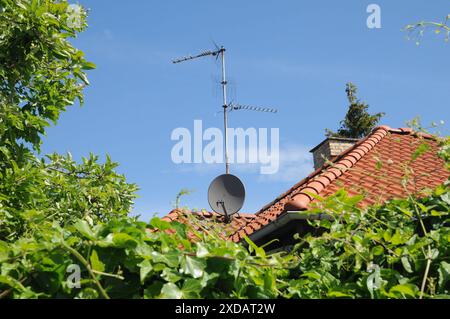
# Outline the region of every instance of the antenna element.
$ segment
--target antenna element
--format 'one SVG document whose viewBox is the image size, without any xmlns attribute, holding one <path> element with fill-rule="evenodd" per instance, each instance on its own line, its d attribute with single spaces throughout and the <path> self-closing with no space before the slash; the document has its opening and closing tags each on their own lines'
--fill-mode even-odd
<svg viewBox="0 0 450 319">
<path fill-rule="evenodd" d="M 217 59 L 220 55 L 221 59 L 221 64 L 222 78 L 221 82 L 223 97 L 223 102 L 222 106 L 224 110 L 224 116 L 223 120 L 224 126 L 224 140 L 225 162 L 225 170 L 226 174 L 229 174 L 229 168 L 228 145 L 228 129 L 227 131 L 228 123 L 228 111 L 237 110 L 249 110 L 262 112 L 277 113 L 277 109 L 245 105 L 233 104 L 232 103 L 228 104 L 227 99 L 227 83 L 226 76 L 225 57 L 225 53 L 226 49 L 222 46 L 213 51 L 207 50 L 202 52 L 196 55 L 190 55 L 178 58 L 171 61 L 175 64 L 207 56 L 213 56 Z"/>
</svg>

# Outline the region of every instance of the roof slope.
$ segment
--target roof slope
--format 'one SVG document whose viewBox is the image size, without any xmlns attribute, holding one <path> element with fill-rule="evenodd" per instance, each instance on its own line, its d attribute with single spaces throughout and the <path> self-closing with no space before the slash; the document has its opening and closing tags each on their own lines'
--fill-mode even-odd
<svg viewBox="0 0 450 319">
<path fill-rule="evenodd" d="M 381 126 L 374 129 L 371 134 L 340 155 L 330 164 L 326 164 L 295 185 L 289 190 L 261 209 L 252 220 L 234 233 L 230 239 L 236 242 L 273 222 L 286 210 L 306 210 L 315 199 L 309 194 L 316 194 L 324 198 L 342 188 L 346 189 L 350 195 L 363 194 L 365 196 L 360 205 L 370 205 L 383 202 L 389 199 L 406 197 L 410 193 L 418 194 L 426 188 L 433 188 L 444 182 L 449 176 L 449 172 L 445 169 L 443 160 L 437 156 L 438 143 L 431 135 L 416 133 L 409 129 L 395 129 L 385 126 Z M 413 155 L 421 144 L 427 144 L 427 150 L 413 161 Z"/>
<path fill-rule="evenodd" d="M 383 202 L 393 198 L 403 198 L 412 193 L 420 196 L 421 191 L 428 188 L 435 188 L 449 178 L 449 172 L 445 169 L 443 160 L 437 156 L 438 143 L 433 136 L 414 132 L 410 128 L 393 129 L 387 126 L 381 126 L 374 129 L 371 134 L 357 143 L 334 159 L 331 163 L 327 163 L 268 204 L 255 214 L 235 214 L 230 224 L 223 224 L 223 218 L 216 213 L 202 212 L 193 213 L 177 209 L 172 211 L 162 219 L 170 221 L 188 222 L 187 214 L 194 216 L 201 223 L 193 227 L 208 229 L 219 222 L 222 228 L 221 236 L 237 242 L 267 226 L 278 218 L 283 212 L 290 211 L 306 210 L 315 200 L 310 194 L 327 197 L 343 187 L 351 195 L 361 194 L 365 196 L 360 205 L 365 206 Z M 427 149 L 414 160 L 413 155 L 421 144 L 427 145 Z"/>
<path fill-rule="evenodd" d="M 190 216 L 195 218 L 195 223 L 193 223 L 193 227 L 197 230 L 208 230 L 214 227 L 213 225 L 217 224 L 221 227 L 216 227 L 213 229 L 217 230 L 220 229 L 220 233 L 219 235 L 226 239 L 228 238 L 238 230 L 241 229 L 255 218 L 257 217 L 256 214 L 252 214 L 238 213 L 234 215 L 230 223 L 225 224 L 223 216 L 216 213 L 208 212 L 204 211 L 198 212 L 192 212 L 188 210 L 184 209 L 173 209 L 169 214 L 162 218 L 162 220 L 170 222 L 175 221 L 179 222 L 184 223 L 188 222 Z"/>
</svg>

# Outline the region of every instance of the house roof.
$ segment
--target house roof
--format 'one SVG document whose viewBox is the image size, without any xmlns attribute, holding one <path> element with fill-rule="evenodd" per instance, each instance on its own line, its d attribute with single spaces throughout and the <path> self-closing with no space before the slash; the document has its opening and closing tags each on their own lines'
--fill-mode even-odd
<svg viewBox="0 0 450 319">
<path fill-rule="evenodd" d="M 253 220 L 234 233 L 230 239 L 236 242 L 240 241 L 244 236 L 248 236 L 276 220 L 283 212 L 291 210 L 296 211 L 308 209 L 309 205 L 317 200 L 311 194 L 327 197 L 343 187 L 351 195 L 363 194 L 364 197 L 360 204 L 364 206 L 382 203 L 389 199 L 406 197 L 410 193 L 420 194 L 424 189 L 436 187 L 444 182 L 449 176 L 449 172 L 445 169 L 443 160 L 437 156 L 438 143 L 434 137 L 427 134 L 414 132 L 408 128 L 393 129 L 387 126 L 381 126 L 374 129 L 372 133 L 338 156 L 331 163 L 327 163 L 261 209 Z M 412 157 L 421 143 L 428 145 L 428 150 L 412 162 Z M 409 179 L 405 181 L 406 167 L 407 162 L 409 166 Z"/>
<path fill-rule="evenodd" d="M 286 211 L 307 210 L 310 204 L 317 201 L 311 194 L 327 197 L 343 187 L 351 195 L 363 194 L 365 198 L 359 203 L 364 206 L 380 203 L 393 198 L 403 198 L 412 193 L 419 195 L 425 188 L 433 188 L 441 184 L 449 177 L 449 173 L 444 166 L 443 160 L 437 156 L 438 142 L 432 135 L 414 132 L 408 128 L 393 129 L 387 126 L 381 126 L 376 128 L 365 138 L 361 140 L 331 161 L 325 164 L 268 204 L 255 214 L 240 214 L 234 217 L 231 223 L 224 227 L 223 236 L 238 243 L 245 236 L 249 236 L 273 223 Z M 200 220 L 204 222 L 213 221 L 222 221 L 221 217 L 214 213 L 192 213 Z M 170 213 L 164 219 L 168 221 L 177 220 L 183 222 L 186 212 L 174 211 Z M 426 151 L 412 161 L 413 155 L 421 144 L 427 145 Z"/>
</svg>

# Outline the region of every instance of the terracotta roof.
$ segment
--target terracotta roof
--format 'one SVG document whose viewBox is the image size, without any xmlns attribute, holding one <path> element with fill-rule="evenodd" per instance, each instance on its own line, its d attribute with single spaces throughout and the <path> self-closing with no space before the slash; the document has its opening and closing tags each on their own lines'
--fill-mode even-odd
<svg viewBox="0 0 450 319">
<path fill-rule="evenodd" d="M 425 188 L 433 188 L 443 183 L 449 176 L 449 172 L 445 169 L 443 160 L 437 156 L 438 143 L 433 136 L 426 134 L 413 132 L 410 128 L 393 129 L 387 126 L 381 126 L 374 129 L 370 135 L 360 141 L 333 160 L 331 165 L 326 164 L 295 185 L 289 190 L 261 209 L 253 220 L 234 233 L 230 239 L 236 242 L 262 228 L 274 221 L 285 211 L 291 210 L 295 211 L 308 209 L 309 205 L 316 201 L 310 194 L 314 194 L 324 197 L 331 195 L 341 188 L 345 188 L 350 195 L 362 194 L 365 196 L 360 205 L 364 206 L 381 203 L 389 199 L 406 197 L 410 193 L 420 194 Z M 413 161 L 411 157 L 421 143 L 426 143 L 429 147 L 426 152 Z M 406 185 L 401 185 L 405 178 L 405 163 L 409 163 L 410 175 Z"/>
<path fill-rule="evenodd" d="M 350 195 L 363 194 L 364 198 L 360 205 L 370 205 L 383 202 L 389 199 L 406 197 L 410 193 L 420 194 L 425 188 L 434 188 L 449 178 L 449 172 L 445 169 L 443 160 L 437 156 L 438 143 L 433 136 L 414 132 L 410 128 L 393 129 L 387 126 L 381 126 L 376 128 L 366 137 L 328 163 L 315 171 L 264 207 L 255 214 L 239 214 L 233 218 L 231 224 L 222 224 L 224 237 L 237 242 L 275 221 L 283 212 L 290 211 L 306 210 L 316 200 L 309 194 L 314 194 L 324 197 L 331 195 L 341 188 L 345 188 Z M 223 218 L 214 213 L 202 212 L 193 214 L 197 219 L 206 224 L 211 221 L 222 222 Z M 186 211 L 174 210 L 162 219 L 169 221 L 186 221 Z M 428 144 L 428 150 L 412 162 L 412 156 L 422 142 Z M 409 178 L 405 184 L 405 163 L 409 164 Z"/>
<path fill-rule="evenodd" d="M 199 212 L 192 212 L 188 210 L 184 209 L 173 209 L 169 214 L 162 218 L 162 220 L 170 222 L 175 221 L 179 222 L 184 223 L 188 222 L 188 216 L 194 217 L 196 221 L 193 226 L 196 230 L 200 230 L 200 228 L 207 229 L 211 229 L 213 224 L 217 224 L 219 227 L 214 228 L 221 231 L 219 235 L 226 239 L 244 226 L 252 221 L 256 216 L 255 214 L 251 214 L 239 213 L 234 215 L 230 223 L 224 223 L 224 217 L 216 213 L 203 211 Z"/>
</svg>

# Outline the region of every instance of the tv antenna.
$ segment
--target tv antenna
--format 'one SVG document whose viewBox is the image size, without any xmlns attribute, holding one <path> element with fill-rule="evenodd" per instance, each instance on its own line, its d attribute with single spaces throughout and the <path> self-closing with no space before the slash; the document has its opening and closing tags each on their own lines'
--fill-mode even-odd
<svg viewBox="0 0 450 319">
<path fill-rule="evenodd" d="M 226 50 L 224 46 L 219 47 L 215 44 L 216 47 L 215 50 L 207 50 L 195 55 L 190 55 L 179 58 L 172 60 L 172 63 L 176 64 L 208 56 L 212 56 L 216 58 L 216 59 L 221 58 L 221 70 L 222 74 L 221 81 L 223 102 L 222 105 L 223 109 L 224 139 L 225 163 L 225 170 L 226 174 L 229 174 L 228 142 L 228 134 L 227 130 L 228 124 L 228 112 L 236 110 L 248 110 L 253 111 L 273 113 L 277 113 L 277 109 L 270 108 L 246 105 L 242 105 L 238 104 L 228 103 L 227 98 L 227 86 L 225 60 L 225 54 Z"/>
</svg>

